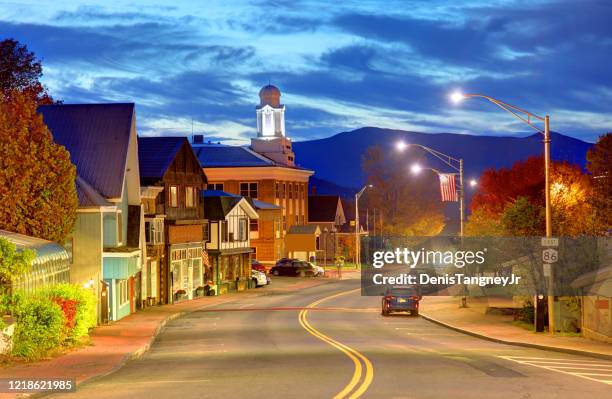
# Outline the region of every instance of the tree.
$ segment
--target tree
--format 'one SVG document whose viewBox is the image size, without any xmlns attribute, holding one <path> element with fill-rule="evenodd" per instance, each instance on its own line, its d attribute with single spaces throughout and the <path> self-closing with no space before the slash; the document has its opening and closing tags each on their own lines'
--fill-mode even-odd
<svg viewBox="0 0 612 399">
<path fill-rule="evenodd" d="M 468 218 L 466 229 L 468 235 L 528 235 L 527 232 L 536 235 L 543 235 L 545 230 L 545 219 L 538 217 L 539 213 L 533 213 L 537 209 L 544 210 L 544 171 L 542 157 L 531 157 L 526 160 L 517 162 L 511 168 L 491 169 L 485 171 L 481 177 L 480 192 L 474 196 L 471 206 L 472 215 Z M 599 230 L 593 207 L 590 203 L 592 188 L 591 182 L 578 166 L 563 162 L 551 162 L 551 205 L 553 225 L 553 234 L 574 236 L 584 234 L 594 234 Z M 526 212 L 530 217 L 522 217 L 516 212 Z M 540 223 L 539 228 L 534 223 Z"/>
<path fill-rule="evenodd" d="M 540 206 L 534 205 L 528 197 L 518 197 L 515 201 L 508 205 L 501 216 L 501 224 L 506 234 L 513 236 L 543 236 L 545 232 L 543 228 L 544 224 L 544 209 Z"/>
<path fill-rule="evenodd" d="M 407 169 L 407 164 L 390 158 L 385 153 L 380 147 L 376 146 L 368 149 L 362 160 L 362 167 L 368 182 L 374 186 L 373 190 L 368 190 L 365 196 L 367 207 L 381 209 L 382 216 L 385 221 L 385 231 L 391 234 L 419 236 L 427 236 L 439 234 L 444 226 L 443 204 L 440 200 L 439 183 L 437 177 L 432 173 L 424 173 L 419 176 L 412 176 Z"/>
<path fill-rule="evenodd" d="M 39 80 L 43 74 L 41 61 L 36 58 L 35 53 L 28 51 L 26 46 L 13 39 L 0 40 L 0 91 L 3 97 L 5 97 L 16 92 L 29 94 L 40 104 L 45 104 L 52 103 L 53 100 Z"/>
<path fill-rule="evenodd" d="M 0 103 L 0 183 L 0 228 L 20 233 L 60 242 L 72 231 L 76 220 L 76 210 L 78 203 L 75 186 L 76 168 L 71 162 L 69 153 L 64 147 L 55 143 L 49 130 L 44 123 L 41 115 L 37 114 L 37 102 L 27 94 L 15 92 Z"/>
<path fill-rule="evenodd" d="M 22 251 L 18 251 L 16 245 L 4 238 L 0 237 L 0 285 L 5 286 L 10 283 L 16 277 L 24 274 L 30 271 L 32 263 L 36 256 L 36 252 L 28 249 Z"/>
<path fill-rule="evenodd" d="M 596 143 L 587 153 L 587 169 L 591 176 L 593 184 L 593 195 L 591 199 L 591 203 L 595 209 L 597 221 L 601 223 L 602 231 L 608 231 L 612 229 L 612 133 L 607 133 L 601 136 Z"/>
</svg>

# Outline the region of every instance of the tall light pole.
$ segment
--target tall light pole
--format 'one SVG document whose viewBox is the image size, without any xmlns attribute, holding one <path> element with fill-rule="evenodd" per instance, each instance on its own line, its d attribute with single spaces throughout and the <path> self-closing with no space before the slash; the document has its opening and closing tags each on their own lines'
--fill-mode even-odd
<svg viewBox="0 0 612 399">
<path fill-rule="evenodd" d="M 360 254 L 359 223 L 359 216 L 358 201 L 367 188 L 371 188 L 374 186 L 370 184 L 364 186 L 359 192 L 355 194 L 355 262 L 356 268 L 360 263 Z"/>
<path fill-rule="evenodd" d="M 544 160 L 545 182 L 545 211 L 546 237 L 552 237 L 552 221 L 551 206 L 550 183 L 550 120 L 549 115 L 542 117 L 515 106 L 489 96 L 478 94 L 466 94 L 456 91 L 450 95 L 451 102 L 458 103 L 467 98 L 483 98 L 503 109 L 528 125 L 539 133 L 543 134 L 544 140 Z M 554 317 L 554 298 L 552 290 L 553 277 L 551 268 L 549 277 L 548 294 L 548 304 L 549 326 L 552 335 L 555 330 L 554 326 L 555 322 Z M 543 131 L 532 122 L 533 119 L 543 122 L 544 127 Z"/>
<path fill-rule="evenodd" d="M 464 205 L 464 177 L 463 158 L 456 158 L 420 144 L 409 144 L 401 141 L 396 144 L 396 146 L 399 151 L 403 151 L 410 146 L 414 146 L 419 147 L 440 160 L 456 172 L 459 176 L 459 200 L 460 222 L 460 227 L 459 236 L 463 238 L 464 234 L 465 206 Z M 437 170 L 432 168 L 422 168 L 419 164 L 414 164 L 412 167 L 412 173 L 419 173 L 421 169 L 428 169 L 433 171 L 439 175 L 442 173 Z M 470 183 L 473 186 L 472 182 Z"/>
</svg>

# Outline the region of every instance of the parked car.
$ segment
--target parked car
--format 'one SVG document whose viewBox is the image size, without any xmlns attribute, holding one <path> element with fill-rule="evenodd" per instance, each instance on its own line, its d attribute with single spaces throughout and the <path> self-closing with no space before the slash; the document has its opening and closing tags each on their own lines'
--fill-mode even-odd
<svg viewBox="0 0 612 399">
<path fill-rule="evenodd" d="M 257 260 L 255 259 L 254 258 L 251 262 L 252 270 L 256 270 L 265 273 L 267 273 L 267 271 L 266 267 Z"/>
<path fill-rule="evenodd" d="M 323 268 L 320 266 L 314 264 L 310 262 L 308 262 L 310 266 L 311 266 L 315 269 L 316 273 L 315 276 L 324 276 L 325 272 L 324 268 Z"/>
<path fill-rule="evenodd" d="M 413 316 L 418 316 L 419 310 L 419 302 L 422 298 L 419 294 L 417 288 L 413 286 L 402 286 L 400 287 L 394 287 L 387 289 L 387 290 L 382 300 L 382 315 L 387 316 L 393 312 L 408 312 Z"/>
<path fill-rule="evenodd" d="M 266 285 L 269 284 L 269 280 L 265 273 L 262 272 L 257 270 L 252 270 L 251 275 L 252 280 L 255 287 L 261 287 Z"/>
<path fill-rule="evenodd" d="M 319 274 L 319 270 L 313 265 L 308 262 L 298 260 L 294 259 L 283 258 L 277 262 L 275 266 L 270 269 L 270 273 L 277 276 L 315 276 Z"/>
</svg>

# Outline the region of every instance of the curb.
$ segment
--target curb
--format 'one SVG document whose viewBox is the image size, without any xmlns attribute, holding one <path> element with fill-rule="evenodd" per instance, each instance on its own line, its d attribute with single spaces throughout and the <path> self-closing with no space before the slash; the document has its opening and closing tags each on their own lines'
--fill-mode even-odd
<svg viewBox="0 0 612 399">
<path fill-rule="evenodd" d="M 612 355 L 595 352 L 559 347 L 536 344 L 524 342 L 512 341 L 496 338 L 485 335 L 466 329 L 461 328 L 444 322 L 422 313 L 419 313 L 421 317 L 433 323 L 460 333 L 472 336 L 478 338 L 497 343 L 515 346 L 525 347 L 568 354 L 579 355 L 606 360 L 612 361 Z"/>
</svg>

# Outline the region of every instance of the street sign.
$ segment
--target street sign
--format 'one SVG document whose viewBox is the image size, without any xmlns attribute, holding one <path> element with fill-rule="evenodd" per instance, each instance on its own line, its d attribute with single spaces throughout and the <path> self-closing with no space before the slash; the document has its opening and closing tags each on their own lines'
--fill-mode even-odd
<svg viewBox="0 0 612 399">
<path fill-rule="evenodd" d="M 545 277 L 551 277 L 551 264 L 547 263 L 544 263 L 543 266 L 543 273 Z"/>
<path fill-rule="evenodd" d="M 541 245 L 543 246 L 550 247 L 558 247 L 559 240 L 555 237 L 542 237 L 541 241 Z"/>
<path fill-rule="evenodd" d="M 542 258 L 543 262 L 547 264 L 551 264 L 554 263 L 558 261 L 558 251 L 554 249 L 550 248 L 549 248 L 542 251 Z"/>
</svg>

